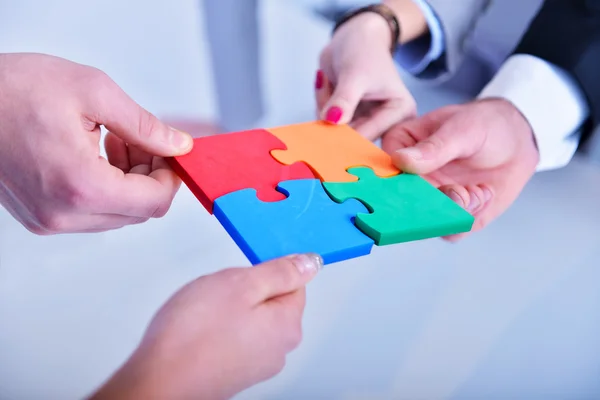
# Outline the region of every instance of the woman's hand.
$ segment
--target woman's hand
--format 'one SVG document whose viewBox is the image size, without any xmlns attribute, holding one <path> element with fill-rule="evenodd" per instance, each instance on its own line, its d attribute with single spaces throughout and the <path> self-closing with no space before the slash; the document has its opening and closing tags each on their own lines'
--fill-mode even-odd
<svg viewBox="0 0 600 400">
<path fill-rule="evenodd" d="M 320 118 L 332 123 L 349 124 L 367 138 L 373 140 L 379 137 L 394 125 L 416 115 L 416 102 L 402 81 L 390 51 L 392 38 L 389 25 L 382 16 L 372 12 L 365 12 L 348 20 L 337 29 L 331 41 L 322 52 L 320 58 L 320 68 L 317 72 L 315 84 L 316 99 Z M 402 28 L 399 45 L 409 42 L 428 32 L 428 26 L 419 6 L 413 0 L 388 0 L 383 2 L 397 17 Z"/>
<path fill-rule="evenodd" d="M 390 52 L 390 30 L 384 19 L 374 13 L 365 13 L 341 26 L 329 44 L 323 51 L 320 58 L 320 69 L 317 73 L 315 86 L 318 110 L 321 118 L 332 123 L 349 124 L 367 138 L 373 141 L 394 125 L 416 115 L 416 102 L 402 81 Z"/>
<path fill-rule="evenodd" d="M 93 396 L 92 400 L 147 399 L 227 399 L 241 391 L 280 372 L 285 364 L 286 355 L 300 344 L 302 333 L 301 323 L 305 304 L 305 286 L 324 265 L 320 256 L 308 254 L 293 256 L 271 261 L 252 268 L 231 268 L 197 279 L 180 290 L 165 304 L 154 318 L 139 347 L 127 363 Z"/>
</svg>

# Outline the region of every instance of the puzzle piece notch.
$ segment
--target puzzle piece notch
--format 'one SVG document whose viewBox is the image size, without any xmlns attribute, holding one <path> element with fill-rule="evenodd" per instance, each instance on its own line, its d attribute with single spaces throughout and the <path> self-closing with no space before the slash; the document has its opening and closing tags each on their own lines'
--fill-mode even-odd
<svg viewBox="0 0 600 400">
<path fill-rule="evenodd" d="M 213 213 L 213 204 L 216 199 L 231 192 L 251 188 L 256 189 L 258 198 L 264 201 L 280 201 L 285 199 L 284 195 L 276 190 L 276 186 L 280 181 L 299 179 L 314 179 L 315 175 L 305 163 L 295 163 L 291 165 L 283 165 L 270 156 L 270 151 L 276 149 L 285 150 L 287 146 L 283 142 L 266 130 L 258 129 L 210 136 L 194 139 L 194 146 L 191 152 L 187 154 L 168 159 L 170 165 L 208 211 Z"/>
<path fill-rule="evenodd" d="M 287 150 L 271 150 L 271 155 L 280 162 L 287 165 L 300 161 L 306 163 L 318 178 L 325 182 L 356 182 L 358 178 L 347 172 L 348 168 L 361 166 L 371 168 L 377 176 L 388 177 L 401 173 L 393 164 L 391 157 L 369 140 L 363 137 L 356 131 L 347 125 L 335 125 L 319 121 L 268 129 L 273 135 L 277 137 L 287 146 Z"/>
<path fill-rule="evenodd" d="M 351 199 L 357 199 L 369 208 L 370 214 L 358 214 L 355 221 L 358 228 L 374 240 L 377 245 L 385 245 L 449 235 L 470 231 L 474 222 L 474 217 L 440 191 L 418 175 L 404 173 L 388 178 L 380 178 L 369 168 L 352 168 L 347 171 L 358 177 L 358 182 L 342 183 L 323 183 L 325 189 L 334 200 L 341 203 Z"/>
<path fill-rule="evenodd" d="M 253 265 L 286 255 L 311 252 L 321 254 L 326 265 L 332 263 L 369 254 L 374 244 L 373 240 L 356 228 L 354 218 L 358 213 L 367 212 L 367 208 L 356 199 L 339 205 L 329 197 L 318 179 L 302 179 L 281 182 L 276 189 L 288 197 L 284 200 L 276 202 L 263 202 L 256 198 L 254 189 L 247 189 L 225 195 L 215 200 L 214 214 L 242 251 Z"/>
</svg>

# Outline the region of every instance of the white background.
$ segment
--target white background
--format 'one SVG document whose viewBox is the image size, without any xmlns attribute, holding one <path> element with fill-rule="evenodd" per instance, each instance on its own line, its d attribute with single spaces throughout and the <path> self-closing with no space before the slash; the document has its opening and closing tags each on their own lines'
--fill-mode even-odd
<svg viewBox="0 0 600 400">
<path fill-rule="evenodd" d="M 600 397 L 600 272 L 599 268 L 600 170 L 577 159 L 565 170 L 537 175 L 511 210 L 486 230 L 455 246 L 433 240 L 374 249 L 372 256 L 330 266 L 309 287 L 304 343 L 290 358 L 282 375 L 239 396 L 244 399 L 543 399 L 588 399 Z M 104 234 L 37 237 L 24 230 L 5 213 L 0 213 L 0 399 L 77 399 L 89 393 L 129 356 L 154 312 L 171 293 L 194 277 L 228 266 L 248 264 L 215 219 L 209 216 L 185 188 L 181 190 L 169 214 L 161 220 Z M 170 2 L 131 0 L 127 1 L 21 0 L 0 2 L 0 52 L 36 51 L 54 54 L 104 69 L 140 103 L 160 116 L 212 117 L 215 113 L 207 51 L 199 5 L 193 0 Z M 313 118 L 312 89 L 318 51 L 325 42 L 331 28 L 304 9 L 279 0 L 264 1 L 261 12 L 268 113 L 265 126 Z M 414 86 L 422 112 L 450 101 L 453 96 Z"/>
</svg>

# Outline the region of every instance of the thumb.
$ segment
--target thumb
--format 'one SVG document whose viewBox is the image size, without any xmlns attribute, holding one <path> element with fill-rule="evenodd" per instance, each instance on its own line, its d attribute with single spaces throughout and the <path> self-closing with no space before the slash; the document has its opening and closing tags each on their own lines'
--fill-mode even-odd
<svg viewBox="0 0 600 400">
<path fill-rule="evenodd" d="M 176 156 L 188 153 L 193 145 L 193 139 L 189 134 L 178 131 L 165 124 L 130 98 L 119 86 L 106 76 L 99 86 L 100 90 L 93 91 L 92 98 L 89 105 L 90 113 L 89 118 L 98 124 L 103 125 L 113 133 L 127 143 L 135 146 L 153 155 L 164 157 Z"/>
<path fill-rule="evenodd" d="M 253 298 L 256 303 L 260 303 L 272 298 L 294 292 L 304 287 L 323 267 L 323 259 L 318 254 L 299 254 L 266 262 L 257 266 L 247 269 L 248 273 L 251 277 L 250 282 L 250 288 L 253 293 Z"/>
<path fill-rule="evenodd" d="M 333 92 L 333 87 L 331 83 L 326 75 L 322 70 L 318 70 L 316 75 L 315 84 L 315 96 L 317 107 L 317 114 L 319 115 L 324 111 L 325 107 L 330 99 Z M 318 115 L 317 118 L 321 118 Z"/>
<path fill-rule="evenodd" d="M 424 139 L 418 141 L 413 146 L 405 147 L 395 151 L 392 156 L 395 165 L 400 169 L 407 172 L 424 175 L 435 171 L 456 159 L 471 156 L 476 152 L 479 146 L 478 142 L 470 133 L 473 129 L 466 128 L 450 121 L 446 122 L 448 123 L 443 124 L 435 131 Z"/>
<path fill-rule="evenodd" d="M 325 121 L 336 124 L 347 124 L 352 120 L 358 105 L 365 95 L 364 85 L 361 78 L 357 74 L 351 73 L 342 73 L 339 76 L 332 93 L 324 107 L 322 108 L 321 117 Z"/>
</svg>

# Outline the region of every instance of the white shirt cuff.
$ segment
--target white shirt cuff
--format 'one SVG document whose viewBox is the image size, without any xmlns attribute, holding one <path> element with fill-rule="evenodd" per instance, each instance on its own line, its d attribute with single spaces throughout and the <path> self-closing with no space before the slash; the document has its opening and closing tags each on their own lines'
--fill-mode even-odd
<svg viewBox="0 0 600 400">
<path fill-rule="evenodd" d="M 429 28 L 429 34 L 404 45 L 398 47 L 394 57 L 399 66 L 408 72 L 414 75 L 420 74 L 428 67 L 430 63 L 436 60 L 443 54 L 445 46 L 444 33 L 441 23 L 431 8 L 425 0 L 413 0 L 420 8 L 424 15 Z"/>
<path fill-rule="evenodd" d="M 580 128 L 589 115 L 589 108 L 586 99 L 576 81 L 566 72 L 556 66 L 536 57 L 525 54 L 518 54 L 512 56 L 504 63 L 495 76 L 479 94 L 478 98 L 502 98 L 510 102 L 525 116 L 532 128 L 539 150 L 540 160 L 536 171 L 550 170 L 565 166 L 569 163 L 577 149 L 580 137 Z"/>
</svg>

